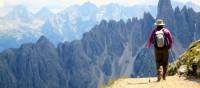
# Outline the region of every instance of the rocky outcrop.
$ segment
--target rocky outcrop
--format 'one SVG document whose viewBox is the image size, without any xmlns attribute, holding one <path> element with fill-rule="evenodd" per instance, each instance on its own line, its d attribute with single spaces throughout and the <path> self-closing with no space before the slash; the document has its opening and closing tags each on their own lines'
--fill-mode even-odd
<svg viewBox="0 0 200 88">
<path fill-rule="evenodd" d="M 153 28 L 152 26 L 155 20 L 149 13 L 144 13 L 144 17 L 141 19 L 136 18 L 128 19 L 126 23 L 122 20 L 116 21 L 112 20 L 108 21 L 103 20 L 97 25 L 93 27 L 91 31 L 85 33 L 82 39 L 69 42 L 60 43 L 56 48 L 46 37 L 42 36 L 35 44 L 31 43 L 21 45 L 21 47 L 17 49 L 8 49 L 0 53 L 0 66 L 1 70 L 0 75 L 0 81 L 4 83 L 0 84 L 1 88 L 97 88 L 99 84 L 106 83 L 108 80 L 122 76 L 135 77 L 154 76 L 155 74 L 154 57 L 153 50 L 147 49 L 146 44 L 150 32 Z M 170 52 L 170 63 L 185 50 L 189 46 L 189 42 L 193 41 L 200 38 L 199 34 L 200 22 L 198 19 L 200 19 L 200 15 L 192 10 L 185 7 L 182 9 L 177 8 L 173 11 L 169 0 L 160 0 L 159 4 L 158 17 L 166 17 L 165 21 L 167 22 L 166 26 L 169 28 L 173 35 L 174 41 L 172 52 Z M 165 13 L 169 11 L 169 14 Z"/>
<path fill-rule="evenodd" d="M 157 10 L 157 17 L 155 18 L 160 19 L 164 19 L 167 27 L 170 29 L 174 29 L 174 25 L 175 23 L 174 18 L 174 14 L 173 9 L 171 4 L 171 0 L 159 0 Z"/>
<path fill-rule="evenodd" d="M 137 51 L 146 46 L 143 43 L 148 36 L 143 36 L 141 28 L 148 28 L 152 24 L 154 19 L 150 14 L 146 13 L 144 20 L 139 20 L 136 18 L 131 19 L 126 23 L 121 20 L 117 22 L 112 20 L 108 22 L 103 20 L 99 25 L 97 25 L 89 32 L 84 34 L 83 38 L 72 42 L 68 42 L 60 43 L 56 48 L 47 38 L 43 36 L 34 44 L 33 43 L 23 44 L 20 48 L 16 49 L 8 49 L 0 54 L 0 62 L 2 62 L 3 70 L 2 74 L 0 76 L 5 83 L 3 87 L 7 87 L 6 83 L 13 85 L 12 88 L 18 88 L 16 87 L 25 88 L 62 88 L 96 88 L 100 84 L 107 82 L 109 79 L 118 77 L 124 75 L 130 76 L 134 71 L 133 65 Z M 138 48 L 142 44 L 144 46 Z"/>
<path fill-rule="evenodd" d="M 24 44 L 18 49 L 8 49 L 1 53 L 0 56 L 0 61 L 2 66 L 4 66 L 0 76 L 1 78 L 1 87 L 4 88 L 68 88 L 68 82 L 67 75 L 63 72 L 65 71 L 61 66 L 59 60 L 58 54 L 52 43 L 50 43 L 43 35 L 38 41 L 36 44 Z"/>
<path fill-rule="evenodd" d="M 188 76 L 196 76 L 200 78 L 200 40 L 197 41 L 192 43 L 187 51 L 186 51 L 173 63 L 169 65 L 168 74 L 171 75 L 177 74 L 181 76 L 181 75 Z"/>
</svg>

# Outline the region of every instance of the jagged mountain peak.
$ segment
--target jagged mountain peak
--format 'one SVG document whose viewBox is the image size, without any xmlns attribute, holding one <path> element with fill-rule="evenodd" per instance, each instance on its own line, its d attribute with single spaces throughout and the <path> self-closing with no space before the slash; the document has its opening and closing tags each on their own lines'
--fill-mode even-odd
<svg viewBox="0 0 200 88">
<path fill-rule="evenodd" d="M 46 38 L 48 37 L 42 36 L 41 36 L 37 42 L 36 44 L 39 45 L 49 45 L 47 44 L 54 45 Z"/>
<path fill-rule="evenodd" d="M 187 10 L 189 8 L 187 6 L 183 6 L 182 10 Z"/>
<path fill-rule="evenodd" d="M 152 50 L 146 48 L 145 42 L 146 42 L 150 32 L 152 30 L 152 26 L 155 21 L 153 17 L 149 13 L 145 13 L 144 18 L 140 19 L 135 17 L 130 20 L 126 22 L 122 21 L 122 20 L 118 22 L 114 21 L 108 21 L 104 20 L 94 27 L 89 32 L 85 33 L 84 37 L 80 40 L 72 41 L 73 42 L 60 43 L 55 49 L 51 42 L 45 36 L 41 36 L 36 44 L 25 45 L 23 49 L 17 49 L 17 54 L 10 58 L 11 54 L 3 56 L 2 58 L 0 54 L 0 61 L 1 65 L 6 66 L 3 70 L 5 73 L 0 74 L 0 76 L 5 85 L 3 87 L 7 88 L 7 84 L 11 88 L 16 88 L 18 87 L 23 88 L 24 86 L 30 88 L 34 87 L 41 88 L 47 87 L 50 88 L 97 88 L 98 84 L 105 83 L 110 79 L 118 77 L 122 75 L 134 77 L 143 77 L 151 75 L 152 76 L 156 75 L 154 65 L 154 58 Z M 187 35 L 194 32 L 191 31 L 192 27 L 186 24 L 187 28 L 180 28 L 183 32 L 173 28 L 176 32 L 171 32 L 175 34 L 173 37 L 177 40 L 174 42 L 179 44 L 174 44 L 172 53 L 176 53 L 178 56 L 177 52 L 181 51 L 182 45 L 188 42 L 192 37 Z M 167 14 L 161 13 L 165 17 L 171 18 Z M 176 21 L 182 25 L 182 20 L 178 19 Z M 44 29 L 52 31 L 51 26 Z M 49 33 L 49 36 L 55 36 L 54 34 Z M 179 40 L 184 39 L 184 41 L 180 43 Z M 184 15 L 191 13 L 180 13 Z M 186 17 L 180 16 L 181 19 Z M 200 33 L 195 31 L 197 35 Z M 13 80 L 9 78 L 17 78 Z M 29 82 L 25 80 L 33 80 Z M 178 35 L 182 38 L 177 38 Z M 67 36 L 69 34 L 63 33 Z M 56 37 L 55 40 L 58 40 L 58 38 Z M 12 85 L 16 86 L 17 87 L 12 87 Z M 185 30 L 189 28 L 189 31 Z M 67 29 L 69 28 L 63 26 Z M 15 56 L 17 58 L 15 61 Z M 149 74 L 149 69 L 151 71 Z M 171 19 L 167 19 L 168 21 Z"/>
<path fill-rule="evenodd" d="M 178 7 L 175 8 L 175 13 L 178 12 L 180 12 L 180 8 Z"/>
<path fill-rule="evenodd" d="M 150 18 L 154 19 L 152 15 L 150 15 L 152 14 L 148 12 L 144 12 L 143 16 L 144 20 L 146 18 Z"/>
<path fill-rule="evenodd" d="M 173 15 L 173 9 L 171 4 L 171 0 L 159 0 L 158 6 L 157 9 L 158 7 L 157 12 L 157 18 L 167 19 L 167 17 L 172 17 Z"/>
<path fill-rule="evenodd" d="M 183 12 L 188 11 L 195 12 L 193 8 L 185 6 L 184 6 L 181 11 Z"/>
<path fill-rule="evenodd" d="M 157 17 L 155 18 L 159 19 L 163 19 L 165 21 L 166 27 L 170 29 L 174 29 L 174 23 L 175 25 L 174 16 L 174 12 L 171 4 L 171 0 L 159 0 L 157 10 Z"/>
<path fill-rule="evenodd" d="M 49 41 L 44 35 L 42 36 L 41 36 L 37 42 L 37 43 L 44 42 L 49 42 Z"/>
</svg>

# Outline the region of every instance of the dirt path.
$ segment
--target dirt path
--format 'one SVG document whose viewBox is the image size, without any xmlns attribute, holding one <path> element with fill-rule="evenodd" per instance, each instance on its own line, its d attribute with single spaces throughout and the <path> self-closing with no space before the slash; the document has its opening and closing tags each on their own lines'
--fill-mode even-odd
<svg viewBox="0 0 200 88">
<path fill-rule="evenodd" d="M 119 79 L 118 81 L 114 82 L 114 84 L 108 88 L 200 88 L 200 80 L 187 80 L 184 78 L 180 78 L 176 76 L 171 76 L 166 78 L 168 79 L 166 80 L 161 80 L 160 82 L 156 82 L 156 78 L 154 77 L 155 78 L 150 78 L 151 82 L 149 84 L 149 78 L 129 78 Z"/>
</svg>

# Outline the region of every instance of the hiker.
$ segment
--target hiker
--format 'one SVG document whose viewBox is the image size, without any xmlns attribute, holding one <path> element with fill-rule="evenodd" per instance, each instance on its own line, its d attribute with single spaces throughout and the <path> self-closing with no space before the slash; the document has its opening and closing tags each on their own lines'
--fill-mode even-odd
<svg viewBox="0 0 200 88">
<path fill-rule="evenodd" d="M 172 36 L 170 32 L 167 28 L 164 27 L 165 25 L 164 21 L 161 19 L 157 19 L 155 23 L 156 28 L 151 32 L 148 42 L 148 48 L 150 48 L 152 43 L 153 45 L 154 43 L 155 58 L 157 70 L 157 74 L 158 80 L 157 78 L 158 83 L 163 77 L 163 80 L 166 80 L 166 76 L 168 61 L 169 51 L 168 51 L 171 47 L 172 49 Z M 161 66 L 162 68 L 163 71 L 162 71 L 161 70 Z M 161 71 L 162 73 L 161 75 Z"/>
</svg>

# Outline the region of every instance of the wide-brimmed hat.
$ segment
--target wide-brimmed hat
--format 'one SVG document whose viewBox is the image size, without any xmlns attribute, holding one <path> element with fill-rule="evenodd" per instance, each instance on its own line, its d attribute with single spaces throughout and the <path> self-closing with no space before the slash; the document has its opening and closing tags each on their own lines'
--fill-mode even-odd
<svg viewBox="0 0 200 88">
<path fill-rule="evenodd" d="M 163 20 L 161 19 L 157 19 L 155 23 L 153 24 L 156 26 L 164 26 L 165 24 Z"/>
</svg>

